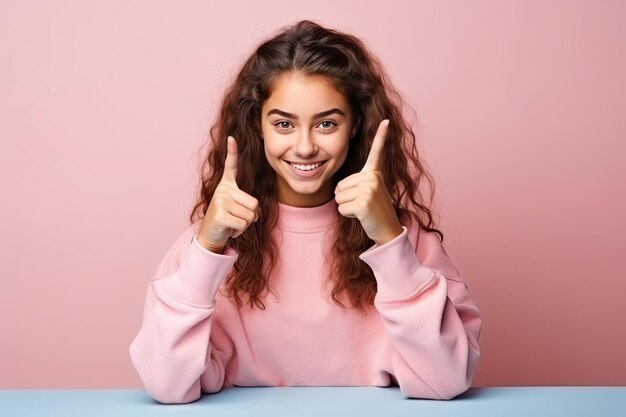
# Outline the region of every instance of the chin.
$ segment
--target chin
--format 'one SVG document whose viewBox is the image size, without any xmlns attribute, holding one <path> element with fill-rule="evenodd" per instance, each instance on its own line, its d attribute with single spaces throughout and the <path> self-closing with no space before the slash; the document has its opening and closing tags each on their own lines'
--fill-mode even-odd
<svg viewBox="0 0 626 417">
<path fill-rule="evenodd" d="M 309 197 L 319 195 L 322 189 L 322 185 L 315 185 L 311 184 L 308 186 L 302 186 L 302 184 L 290 184 L 290 187 L 293 193 Z"/>
</svg>

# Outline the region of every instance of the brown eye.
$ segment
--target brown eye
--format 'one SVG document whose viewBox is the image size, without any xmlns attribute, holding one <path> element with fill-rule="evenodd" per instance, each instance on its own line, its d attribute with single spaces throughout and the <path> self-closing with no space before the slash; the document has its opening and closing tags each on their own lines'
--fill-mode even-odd
<svg viewBox="0 0 626 417">
<path fill-rule="evenodd" d="M 291 123 L 287 121 L 279 121 L 273 124 L 281 130 L 288 130 L 291 125 Z"/>
<path fill-rule="evenodd" d="M 334 121 L 330 120 L 325 120 L 319 123 L 322 128 L 327 130 L 332 128 L 332 127 L 336 126 L 336 123 Z"/>
</svg>

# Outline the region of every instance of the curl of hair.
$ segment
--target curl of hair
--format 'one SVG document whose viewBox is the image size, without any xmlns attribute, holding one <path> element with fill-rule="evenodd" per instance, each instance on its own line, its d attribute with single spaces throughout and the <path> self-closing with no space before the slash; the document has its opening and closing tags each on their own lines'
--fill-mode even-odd
<svg viewBox="0 0 626 417">
<path fill-rule="evenodd" d="M 239 153 L 237 183 L 240 189 L 256 198 L 259 202 L 262 215 L 235 239 L 229 239 L 228 243 L 239 255 L 232 272 L 225 280 L 229 294 L 240 306 L 265 308 L 262 298 L 271 291 L 269 279 L 278 259 L 278 245 L 270 236 L 278 222 L 278 206 L 275 187 L 275 174 L 265 157 L 261 135 L 261 106 L 271 93 L 273 81 L 282 73 L 297 72 L 310 76 L 322 76 L 347 97 L 352 109 L 356 133 L 350 140 L 348 157 L 333 179 L 334 184 L 363 168 L 379 123 L 386 118 L 390 120 L 382 161 L 384 179 L 400 223 L 407 225 L 410 216 L 423 230 L 435 232 L 443 242 L 443 234 L 437 229 L 429 206 L 434 196 L 434 181 L 421 162 L 416 145 L 416 138 L 410 125 L 404 120 L 402 112 L 406 105 L 390 81 L 380 62 L 356 36 L 325 28 L 307 19 L 285 28 L 274 37 L 260 44 L 247 60 L 225 93 L 215 122 L 209 130 L 208 155 L 200 167 L 201 182 L 198 199 L 188 218 L 192 224 L 201 220 L 222 177 L 227 150 L 227 135 L 236 137 Z M 372 269 L 358 257 L 374 243 L 365 233 L 358 220 L 338 215 L 331 249 L 327 257 L 329 261 L 327 283 L 333 286 L 331 295 L 334 302 L 346 309 L 347 300 L 352 308 L 364 309 L 373 303 L 377 288 Z M 420 187 L 425 180 L 432 190 L 430 200 L 423 197 Z"/>
</svg>

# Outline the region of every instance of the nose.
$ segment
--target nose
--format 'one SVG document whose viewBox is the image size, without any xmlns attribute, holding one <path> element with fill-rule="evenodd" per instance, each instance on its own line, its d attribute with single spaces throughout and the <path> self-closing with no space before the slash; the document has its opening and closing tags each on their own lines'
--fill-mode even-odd
<svg viewBox="0 0 626 417">
<path fill-rule="evenodd" d="M 296 140 L 294 144 L 294 153 L 299 157 L 305 159 L 314 155 L 318 152 L 318 148 L 314 141 L 313 137 L 307 129 L 301 130 L 299 135 L 296 136 Z"/>
</svg>

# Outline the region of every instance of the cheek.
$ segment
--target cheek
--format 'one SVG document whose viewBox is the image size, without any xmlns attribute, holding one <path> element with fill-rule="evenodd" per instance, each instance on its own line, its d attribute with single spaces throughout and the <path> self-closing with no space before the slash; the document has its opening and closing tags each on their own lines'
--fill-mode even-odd
<svg viewBox="0 0 626 417">
<path fill-rule="evenodd" d="M 335 152 L 334 152 L 338 159 L 341 164 L 346 160 L 349 150 L 349 140 L 344 140 L 346 141 L 342 141 L 341 145 L 336 148 Z"/>
<path fill-rule="evenodd" d="M 263 142 L 263 146 L 264 152 L 266 159 L 270 165 L 275 169 L 282 163 L 278 159 L 284 154 L 285 150 L 283 145 L 281 145 L 280 141 L 275 140 L 271 134 L 264 136 Z"/>
</svg>

